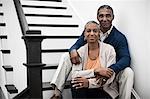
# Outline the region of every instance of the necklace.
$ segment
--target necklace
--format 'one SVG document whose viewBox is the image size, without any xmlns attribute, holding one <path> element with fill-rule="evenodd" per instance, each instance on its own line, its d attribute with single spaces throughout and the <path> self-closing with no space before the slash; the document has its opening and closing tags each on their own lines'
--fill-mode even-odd
<svg viewBox="0 0 150 99">
<path fill-rule="evenodd" d="M 93 50 L 89 50 L 89 51 L 88 55 L 91 60 L 96 60 L 99 55 L 99 48 Z"/>
</svg>

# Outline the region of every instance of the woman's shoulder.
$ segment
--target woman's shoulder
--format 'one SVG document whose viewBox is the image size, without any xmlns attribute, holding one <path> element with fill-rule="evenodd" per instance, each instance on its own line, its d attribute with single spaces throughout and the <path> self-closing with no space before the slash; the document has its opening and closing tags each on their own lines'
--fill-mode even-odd
<svg viewBox="0 0 150 99">
<path fill-rule="evenodd" d="M 85 45 L 80 47 L 80 48 L 76 51 L 81 52 L 85 51 L 88 45 L 86 43 Z"/>
<path fill-rule="evenodd" d="M 103 49 L 108 50 L 112 50 L 113 49 L 114 51 L 114 47 L 112 45 L 102 42 L 101 41 L 101 45 Z"/>
</svg>

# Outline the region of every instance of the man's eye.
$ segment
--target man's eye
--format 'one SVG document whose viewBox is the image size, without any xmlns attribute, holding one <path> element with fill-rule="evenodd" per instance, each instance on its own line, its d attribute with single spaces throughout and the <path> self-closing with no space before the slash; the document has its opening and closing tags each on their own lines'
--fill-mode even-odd
<svg viewBox="0 0 150 99">
<path fill-rule="evenodd" d="M 109 14 L 106 15 L 107 19 L 108 18 L 112 16 Z"/>
<path fill-rule="evenodd" d="M 100 18 L 104 17 L 102 16 L 104 15 L 99 15 Z"/>
</svg>

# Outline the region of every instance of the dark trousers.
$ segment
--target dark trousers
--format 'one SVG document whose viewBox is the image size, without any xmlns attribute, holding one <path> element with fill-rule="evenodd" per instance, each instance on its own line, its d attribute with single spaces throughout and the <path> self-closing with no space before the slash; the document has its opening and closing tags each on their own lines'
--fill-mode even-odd
<svg viewBox="0 0 150 99">
<path fill-rule="evenodd" d="M 72 98 L 75 99 L 112 99 L 108 93 L 107 93 L 103 90 L 99 88 L 95 88 L 91 89 L 85 88 L 79 89 L 71 88 L 72 94 Z"/>
</svg>

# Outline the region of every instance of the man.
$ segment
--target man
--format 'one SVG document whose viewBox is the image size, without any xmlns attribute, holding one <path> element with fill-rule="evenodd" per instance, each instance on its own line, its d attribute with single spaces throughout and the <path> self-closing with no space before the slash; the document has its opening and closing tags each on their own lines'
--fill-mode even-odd
<svg viewBox="0 0 150 99">
<path fill-rule="evenodd" d="M 100 37 L 100 40 L 105 43 L 107 43 L 113 46 L 116 52 L 116 63 L 112 65 L 107 68 L 106 68 L 105 72 L 101 73 L 98 73 L 104 76 L 109 78 L 110 77 L 109 72 L 110 69 L 114 71 L 117 75 L 115 80 L 114 82 L 118 81 L 117 82 L 119 85 L 119 99 L 131 99 L 131 91 L 133 86 L 133 82 L 134 74 L 131 68 L 130 67 L 130 62 L 131 60 L 126 37 L 112 25 L 112 20 L 113 22 L 114 16 L 113 9 L 108 5 L 102 5 L 104 6 L 100 6 L 100 7 L 97 11 L 97 18 L 99 22 L 100 26 L 100 29 L 102 33 Z M 82 34 L 74 45 L 69 49 L 71 61 L 74 64 L 80 64 L 79 58 L 78 54 L 76 50 L 82 46 L 86 43 L 84 40 L 84 34 Z"/>
</svg>

